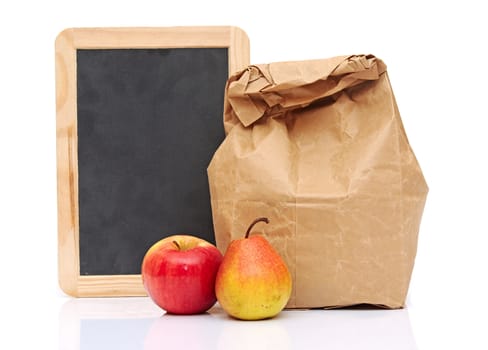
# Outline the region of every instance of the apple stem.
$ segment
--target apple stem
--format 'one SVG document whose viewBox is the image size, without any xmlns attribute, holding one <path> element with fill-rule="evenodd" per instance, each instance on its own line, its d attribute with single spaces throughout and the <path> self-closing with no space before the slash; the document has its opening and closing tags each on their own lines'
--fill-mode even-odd
<svg viewBox="0 0 488 350">
<path fill-rule="evenodd" d="M 172 242 L 177 246 L 178 250 L 181 250 L 181 248 L 177 241 L 175 240 Z"/>
<path fill-rule="evenodd" d="M 269 223 L 269 219 L 265 217 L 261 217 L 254 220 L 250 225 L 246 232 L 245 237 L 245 238 L 249 238 L 248 237 L 253 226 L 259 222 L 265 222 L 267 224 Z"/>
</svg>

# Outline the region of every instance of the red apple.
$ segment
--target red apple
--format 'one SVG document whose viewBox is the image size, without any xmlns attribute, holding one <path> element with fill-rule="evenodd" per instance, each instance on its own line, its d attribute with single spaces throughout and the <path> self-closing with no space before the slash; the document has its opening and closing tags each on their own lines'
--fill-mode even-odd
<svg viewBox="0 0 488 350">
<path fill-rule="evenodd" d="M 142 263 L 142 277 L 145 290 L 158 306 L 170 313 L 177 314 L 191 314 L 204 313 L 216 303 L 215 286 L 215 278 L 223 257 L 219 250 L 212 244 L 202 239 L 189 235 L 174 235 L 156 242 L 146 253 Z"/>
</svg>

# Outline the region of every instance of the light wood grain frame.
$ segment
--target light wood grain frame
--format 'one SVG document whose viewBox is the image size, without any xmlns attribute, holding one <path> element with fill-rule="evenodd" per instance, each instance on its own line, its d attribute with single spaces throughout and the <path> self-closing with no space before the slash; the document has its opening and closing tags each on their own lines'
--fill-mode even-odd
<svg viewBox="0 0 488 350">
<path fill-rule="evenodd" d="M 249 65 L 249 41 L 245 32 L 236 27 L 226 26 L 209 27 L 174 27 L 152 28 L 73 28 L 62 31 L 56 39 L 55 46 L 56 76 L 57 140 L 57 180 L 58 202 L 58 274 L 60 287 L 68 295 L 79 297 L 120 296 L 145 296 L 140 275 L 104 275 L 80 276 L 79 245 L 78 168 L 77 131 L 77 112 L 76 49 L 190 48 L 228 48 L 229 75 Z"/>
</svg>

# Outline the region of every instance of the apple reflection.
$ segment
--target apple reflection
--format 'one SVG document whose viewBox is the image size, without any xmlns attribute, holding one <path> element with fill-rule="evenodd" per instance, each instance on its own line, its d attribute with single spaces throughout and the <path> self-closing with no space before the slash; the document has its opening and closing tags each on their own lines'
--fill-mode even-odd
<svg viewBox="0 0 488 350">
<path fill-rule="evenodd" d="M 153 321 L 146 334 L 144 341 L 144 350 L 158 350 L 166 348 L 179 349 L 215 349 L 216 345 L 216 336 L 219 321 L 207 313 L 196 315 L 177 315 L 165 314 Z"/>
</svg>

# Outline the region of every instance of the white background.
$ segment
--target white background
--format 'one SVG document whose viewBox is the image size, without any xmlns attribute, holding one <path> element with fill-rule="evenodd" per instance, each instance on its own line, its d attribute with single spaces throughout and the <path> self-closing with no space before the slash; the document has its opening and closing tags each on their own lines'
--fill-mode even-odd
<svg viewBox="0 0 488 350">
<path fill-rule="evenodd" d="M 61 30 L 68 27 L 118 26 L 237 25 L 245 30 L 251 39 L 251 63 L 321 58 L 345 54 L 372 53 L 385 61 L 409 139 L 423 170 L 430 189 L 421 227 L 417 258 L 408 299 L 408 314 L 418 349 L 488 349 L 486 320 L 487 276 L 488 192 L 487 149 L 488 90 L 487 45 L 488 24 L 482 1 L 322 1 L 221 1 L 69 1 L 60 1 L 3 1 L 0 9 L 0 317 L 8 326 L 1 331 L 0 347 L 11 341 L 9 348 L 38 348 L 53 349 L 57 347 L 59 315 L 62 305 L 68 301 L 57 285 L 57 238 L 54 55 L 54 39 Z"/>
</svg>

